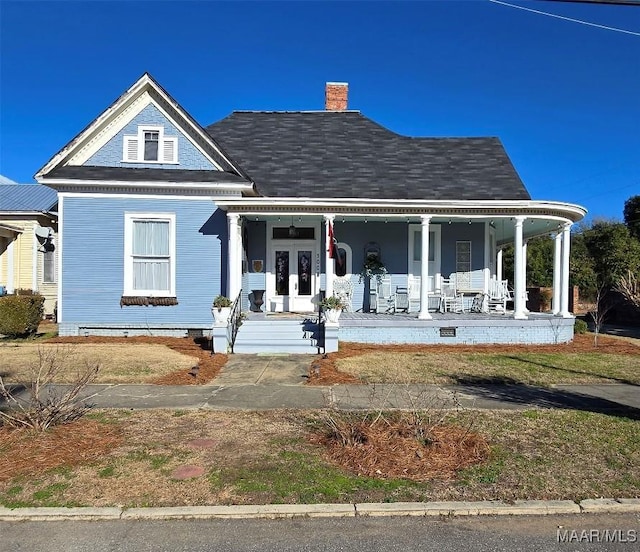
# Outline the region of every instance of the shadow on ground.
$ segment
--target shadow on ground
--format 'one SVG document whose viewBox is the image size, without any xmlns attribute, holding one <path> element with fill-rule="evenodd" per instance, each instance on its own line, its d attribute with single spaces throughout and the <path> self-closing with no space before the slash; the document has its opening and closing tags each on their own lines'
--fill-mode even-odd
<svg viewBox="0 0 640 552">
<path fill-rule="evenodd" d="M 480 399 L 497 401 L 519 405 L 527 405 L 540 408 L 554 408 L 579 410 L 627 418 L 634 420 L 640 420 L 640 409 L 603 398 L 568 390 L 542 387 L 523 384 L 514 379 L 502 377 L 498 378 L 487 378 L 471 376 L 457 377 L 458 389 L 468 395 Z"/>
</svg>

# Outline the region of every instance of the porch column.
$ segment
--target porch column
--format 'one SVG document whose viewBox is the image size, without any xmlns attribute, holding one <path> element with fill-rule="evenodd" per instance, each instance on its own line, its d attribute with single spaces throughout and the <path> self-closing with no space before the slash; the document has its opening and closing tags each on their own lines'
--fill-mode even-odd
<svg viewBox="0 0 640 552">
<path fill-rule="evenodd" d="M 571 223 L 566 223 L 563 225 L 562 236 L 562 262 L 561 297 L 561 308 L 560 315 L 565 318 L 569 318 L 573 316 L 569 311 L 569 271 L 570 249 L 570 235 Z"/>
<path fill-rule="evenodd" d="M 496 267 L 496 277 L 497 281 L 502 281 L 503 277 L 503 251 L 500 247 L 497 252 Z"/>
<path fill-rule="evenodd" d="M 239 215 L 235 213 L 227 213 L 228 223 L 228 279 L 227 286 L 229 298 L 234 301 L 240 291 L 241 273 L 240 266 L 241 258 L 239 251 L 241 246 L 240 239 L 240 232 Z"/>
<path fill-rule="evenodd" d="M 526 319 L 524 299 L 523 280 L 524 271 L 523 266 L 524 262 L 523 233 L 523 224 L 526 217 L 520 216 L 515 217 L 514 238 L 514 319 Z"/>
<path fill-rule="evenodd" d="M 562 251 L 562 233 L 558 230 L 552 237 L 554 241 L 554 255 L 553 278 L 552 310 L 553 315 L 558 315 L 561 310 L 561 277 L 562 271 L 561 267 Z"/>
<path fill-rule="evenodd" d="M 420 311 L 418 315 L 419 319 L 426 320 L 433 319 L 428 310 L 428 283 L 429 237 L 429 228 L 431 216 L 421 216 L 421 269 L 420 292 Z"/>
<path fill-rule="evenodd" d="M 7 249 L 7 265 L 6 286 L 6 290 L 8 294 L 13 294 L 15 290 L 14 254 L 15 252 L 14 245 L 17 237 L 9 238 Z"/>
<path fill-rule="evenodd" d="M 523 244 L 523 254 L 522 279 L 522 288 L 521 286 L 523 297 L 523 308 L 524 312 L 528 314 L 530 312 L 527 307 L 526 300 L 527 302 L 527 255 L 528 241 L 524 239 Z"/>
<path fill-rule="evenodd" d="M 325 249 L 325 292 L 327 297 L 333 295 L 333 284 L 335 273 L 334 260 L 331 256 L 332 245 L 331 240 L 333 239 L 330 231 L 334 221 L 334 215 L 324 215 L 325 227 L 325 242 L 326 246 Z"/>
</svg>

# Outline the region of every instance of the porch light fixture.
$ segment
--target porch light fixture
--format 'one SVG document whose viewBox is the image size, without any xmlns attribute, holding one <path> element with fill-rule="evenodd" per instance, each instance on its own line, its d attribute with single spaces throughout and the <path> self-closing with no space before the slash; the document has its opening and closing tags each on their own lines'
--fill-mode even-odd
<svg viewBox="0 0 640 552">
<path fill-rule="evenodd" d="M 292 216 L 292 221 L 290 226 L 289 227 L 288 233 L 289 237 L 293 238 L 297 236 L 297 229 L 294 224 L 293 222 L 293 218 Z"/>
</svg>

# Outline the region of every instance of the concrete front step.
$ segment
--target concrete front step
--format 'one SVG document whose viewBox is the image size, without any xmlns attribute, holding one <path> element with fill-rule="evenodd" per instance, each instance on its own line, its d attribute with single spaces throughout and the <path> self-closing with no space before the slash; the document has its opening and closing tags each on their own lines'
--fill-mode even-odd
<svg viewBox="0 0 640 552">
<path fill-rule="evenodd" d="M 318 354 L 317 341 L 319 333 L 317 324 L 300 320 L 279 320 L 275 321 L 257 320 L 250 320 L 244 322 L 239 328 L 234 347 L 234 353 L 242 354 L 271 353 Z"/>
</svg>

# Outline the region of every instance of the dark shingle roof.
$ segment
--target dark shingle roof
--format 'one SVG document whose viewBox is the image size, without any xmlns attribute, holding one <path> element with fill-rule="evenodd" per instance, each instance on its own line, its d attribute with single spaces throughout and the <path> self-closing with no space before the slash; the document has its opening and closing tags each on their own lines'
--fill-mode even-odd
<svg viewBox="0 0 640 552">
<path fill-rule="evenodd" d="M 15 185 L 8 184 L 0 186 L 0 211 L 13 212 L 23 211 L 26 212 L 45 212 L 52 211 L 57 203 L 57 192 L 54 190 L 45 186 L 35 184 L 31 185 L 27 184 L 19 184 Z"/>
<path fill-rule="evenodd" d="M 207 127 L 207 131 L 252 179 L 263 196 L 292 197 L 452 200 L 474 200 L 531 199 L 498 138 L 414 138 L 397 135 L 357 112 L 320 112 L 235 112 L 224 119 Z"/>
<path fill-rule="evenodd" d="M 56 168 L 47 174 L 47 178 L 63 178 L 87 180 L 105 180 L 133 182 L 149 181 L 170 182 L 187 182 L 244 183 L 248 185 L 248 181 L 234 173 L 220 171 L 148 168 L 111 167 L 103 166 L 73 166 L 69 165 Z"/>
</svg>

